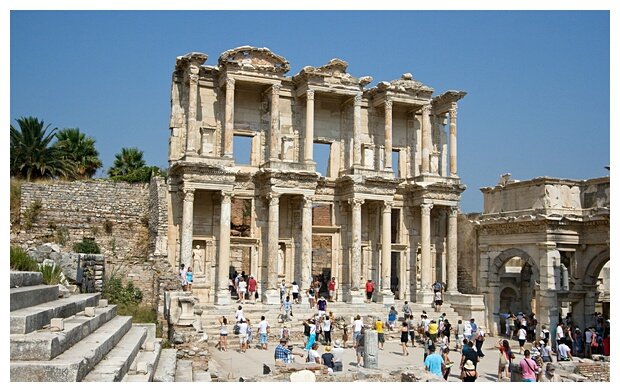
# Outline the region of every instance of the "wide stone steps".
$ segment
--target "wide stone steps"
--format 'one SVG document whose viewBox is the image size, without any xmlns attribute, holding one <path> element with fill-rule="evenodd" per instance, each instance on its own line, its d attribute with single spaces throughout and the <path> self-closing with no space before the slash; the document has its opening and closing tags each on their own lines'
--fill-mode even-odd
<svg viewBox="0 0 620 392">
<path fill-rule="evenodd" d="M 155 338 L 155 324 L 132 324 L 131 316 L 117 316 L 117 305 L 108 305 L 99 293 L 73 295 L 67 298 L 58 299 L 59 291 L 58 286 L 42 286 L 42 273 L 11 272 L 10 353 L 10 382 L 73 382 L 77 381 L 98 382 L 126 381 L 130 382 L 175 381 L 177 366 L 176 349 L 162 350 L 161 339 Z"/>
</svg>

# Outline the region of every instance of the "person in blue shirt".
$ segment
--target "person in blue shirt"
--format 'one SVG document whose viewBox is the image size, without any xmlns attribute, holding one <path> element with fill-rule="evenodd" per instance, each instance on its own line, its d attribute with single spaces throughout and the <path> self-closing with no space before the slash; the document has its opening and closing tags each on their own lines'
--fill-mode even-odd
<svg viewBox="0 0 620 392">
<path fill-rule="evenodd" d="M 292 355 L 297 355 L 301 357 L 305 357 L 303 353 L 294 352 L 290 350 L 286 347 L 287 343 L 287 339 L 283 338 L 280 341 L 280 345 L 277 346 L 274 353 L 274 358 L 277 362 L 279 360 L 288 363 L 293 363 Z"/>
<path fill-rule="evenodd" d="M 438 376 L 438 377 L 442 377 L 445 370 L 445 366 L 444 361 L 441 355 L 435 353 L 435 346 L 429 347 L 430 354 L 426 357 L 424 361 L 425 369 L 430 372 Z"/>
</svg>

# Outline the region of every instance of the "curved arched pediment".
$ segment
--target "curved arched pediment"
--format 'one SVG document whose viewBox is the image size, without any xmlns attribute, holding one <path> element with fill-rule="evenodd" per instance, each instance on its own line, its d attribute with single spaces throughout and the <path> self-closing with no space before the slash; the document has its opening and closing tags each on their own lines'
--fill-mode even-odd
<svg viewBox="0 0 620 392">
<path fill-rule="evenodd" d="M 217 62 L 221 68 L 233 67 L 243 69 L 254 70 L 262 72 L 268 72 L 282 75 L 286 73 L 290 70 L 290 66 L 288 60 L 272 52 L 267 48 L 259 48 L 248 46 L 244 46 L 229 50 L 221 54 Z"/>
<path fill-rule="evenodd" d="M 489 270 L 489 281 L 497 281 L 499 272 L 503 265 L 511 259 L 515 257 L 519 258 L 525 262 L 531 269 L 531 273 L 536 277 L 540 276 L 539 275 L 538 267 L 535 262 L 533 258 L 526 252 L 521 249 L 515 248 L 511 248 L 504 251 L 495 258 L 492 263 Z M 491 280 L 491 275 L 495 277 L 495 279 Z"/>
<path fill-rule="evenodd" d="M 600 273 L 603 268 L 610 259 L 610 250 L 611 249 L 607 248 L 592 258 L 588 264 L 586 271 L 583 278 L 583 285 L 591 285 L 596 284 Z"/>
</svg>

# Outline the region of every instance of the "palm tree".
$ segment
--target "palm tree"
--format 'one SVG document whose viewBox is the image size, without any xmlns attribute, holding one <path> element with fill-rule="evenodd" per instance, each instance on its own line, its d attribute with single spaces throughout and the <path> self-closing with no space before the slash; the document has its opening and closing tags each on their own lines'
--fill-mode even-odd
<svg viewBox="0 0 620 392">
<path fill-rule="evenodd" d="M 107 172 L 110 178 L 121 176 L 126 176 L 137 170 L 144 168 L 147 165 L 143 158 L 143 151 L 139 150 L 135 147 L 127 148 L 123 147 L 120 154 L 115 154 L 115 160 L 112 167 L 109 168 Z"/>
<path fill-rule="evenodd" d="M 19 129 L 15 128 L 11 123 L 10 128 L 10 172 L 12 176 L 23 178 L 27 181 L 40 178 L 72 177 L 74 173 L 75 164 L 64 157 L 58 146 L 50 144 L 54 137 L 57 127 L 48 131 L 51 124 L 45 125 L 43 121 L 33 117 L 22 118 L 14 120 L 19 124 Z"/>
<path fill-rule="evenodd" d="M 81 178 L 92 178 L 95 174 L 97 170 L 103 166 L 102 162 L 98 159 L 99 153 L 95 147 L 95 139 L 87 136 L 79 131 L 79 128 L 66 128 L 56 133 L 57 142 L 55 144 L 63 153 L 66 159 L 73 161 L 76 165 L 76 177 Z"/>
</svg>

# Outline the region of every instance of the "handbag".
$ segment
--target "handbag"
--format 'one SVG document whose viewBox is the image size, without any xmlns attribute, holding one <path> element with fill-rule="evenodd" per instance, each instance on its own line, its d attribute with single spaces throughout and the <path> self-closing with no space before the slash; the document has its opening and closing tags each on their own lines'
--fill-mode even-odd
<svg viewBox="0 0 620 392">
<path fill-rule="evenodd" d="M 502 367 L 506 366 L 508 364 L 508 360 L 505 353 L 504 352 L 500 352 L 500 355 L 499 366 Z"/>
</svg>

